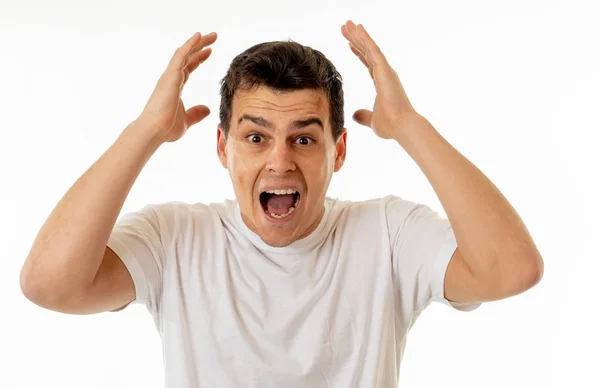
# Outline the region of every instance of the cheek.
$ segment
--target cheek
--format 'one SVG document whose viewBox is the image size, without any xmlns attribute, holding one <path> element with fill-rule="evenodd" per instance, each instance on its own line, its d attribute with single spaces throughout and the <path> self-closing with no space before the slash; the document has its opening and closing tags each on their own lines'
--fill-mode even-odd
<svg viewBox="0 0 600 388">
<path fill-rule="evenodd" d="M 228 154 L 227 162 L 232 180 L 238 185 L 241 190 L 246 190 L 252 187 L 256 178 L 260 172 L 261 168 L 260 162 L 257 158 L 248 156 L 243 153 L 241 148 L 232 145 Z"/>
<path fill-rule="evenodd" d="M 242 180 L 246 181 L 255 179 L 261 169 L 261 165 L 258 161 L 251 158 L 240 156 L 242 155 L 238 155 L 230 158 L 228 162 L 237 177 L 238 180 Z"/>
<path fill-rule="evenodd" d="M 333 174 L 335 163 L 335 153 L 328 153 L 324 155 L 324 157 L 320 158 L 318 162 L 313 165 L 311 169 L 313 183 L 315 191 L 324 194 L 327 190 L 328 186 Z"/>
<path fill-rule="evenodd" d="M 329 159 L 322 158 L 318 158 L 320 159 L 311 161 L 305 165 L 306 167 L 303 172 L 308 186 L 321 192 L 321 187 L 325 184 L 330 177 L 332 173 L 332 167 Z"/>
</svg>

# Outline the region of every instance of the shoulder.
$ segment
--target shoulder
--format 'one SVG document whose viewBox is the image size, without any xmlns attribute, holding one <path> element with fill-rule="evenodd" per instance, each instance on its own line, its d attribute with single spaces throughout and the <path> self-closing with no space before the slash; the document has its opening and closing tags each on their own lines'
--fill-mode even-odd
<svg viewBox="0 0 600 388">
<path fill-rule="evenodd" d="M 329 208 L 328 218 L 337 223 L 349 225 L 355 225 L 363 230 L 368 226 L 389 228 L 388 219 L 392 219 L 396 221 L 406 218 L 414 208 L 419 206 L 419 204 L 413 203 L 395 195 L 388 195 L 386 196 L 362 200 L 342 200 L 335 198 L 327 198 L 327 204 Z"/>
<path fill-rule="evenodd" d="M 220 223 L 222 217 L 226 217 L 233 213 L 235 206 L 235 202 L 226 200 L 219 203 L 191 203 L 179 201 L 173 201 L 158 203 L 148 204 L 136 212 L 130 212 L 123 217 L 144 217 L 149 221 L 162 229 L 178 229 L 188 227 L 193 224 L 197 227 L 203 225 L 211 225 L 214 223 Z"/>
<path fill-rule="evenodd" d="M 328 200 L 331 204 L 332 209 L 336 209 L 331 214 L 342 213 L 347 213 L 356 216 L 377 216 L 386 217 L 391 214 L 396 214 L 403 213 L 407 215 L 416 209 L 425 205 L 410 201 L 396 195 L 388 195 L 381 197 L 356 201 L 343 201 L 338 199 L 328 198 Z"/>
<path fill-rule="evenodd" d="M 330 217 L 348 225 L 353 225 L 363 231 L 369 230 L 366 228 L 374 228 L 386 230 L 390 233 L 391 238 L 401 230 L 405 230 L 417 223 L 421 223 L 426 220 L 435 220 L 443 222 L 444 219 L 436 212 L 427 205 L 413 201 L 408 200 L 397 195 L 387 195 L 381 197 L 357 201 L 350 201 L 330 200 L 333 205 Z"/>
</svg>

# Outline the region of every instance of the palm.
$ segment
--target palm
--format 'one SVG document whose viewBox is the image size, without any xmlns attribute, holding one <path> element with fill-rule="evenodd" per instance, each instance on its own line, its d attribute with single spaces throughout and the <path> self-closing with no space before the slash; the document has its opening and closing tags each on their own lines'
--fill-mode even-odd
<svg viewBox="0 0 600 388">
<path fill-rule="evenodd" d="M 187 123 L 186 114 L 185 108 L 182 100 L 179 98 L 178 104 L 178 108 L 174 115 L 175 117 L 173 128 L 172 137 L 172 141 L 177 140 L 182 137 L 185 132 L 189 127 Z"/>
<path fill-rule="evenodd" d="M 387 107 L 383 106 L 382 99 L 377 95 L 375 99 L 370 122 L 369 123 L 369 127 L 373 129 L 376 134 L 382 138 L 387 139 L 392 138 L 389 134 L 390 123 L 387 123 L 384 117 L 386 116 L 382 112 L 386 112 L 386 108 Z"/>
<path fill-rule="evenodd" d="M 170 77 L 168 81 L 163 79 L 159 80 L 157 87 L 145 108 L 145 113 L 147 117 L 152 117 L 152 122 L 163 131 L 167 142 L 175 141 L 181 138 L 189 126 L 186 119 L 186 113 L 184 105 L 180 95 L 180 86 L 184 81 L 183 73 L 176 74 L 168 74 Z"/>
</svg>

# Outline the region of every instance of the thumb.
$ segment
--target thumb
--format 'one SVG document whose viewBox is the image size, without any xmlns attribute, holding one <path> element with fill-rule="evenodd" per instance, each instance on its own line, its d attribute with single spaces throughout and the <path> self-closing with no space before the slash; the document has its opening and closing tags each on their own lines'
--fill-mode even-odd
<svg viewBox="0 0 600 388">
<path fill-rule="evenodd" d="M 371 126 L 372 112 L 368 110 L 364 109 L 360 109 L 355 112 L 352 117 L 354 121 L 362 125 L 370 128 Z"/>
<path fill-rule="evenodd" d="M 190 108 L 186 110 L 186 114 L 187 124 L 188 128 L 196 124 L 205 118 L 210 114 L 210 109 L 206 106 L 202 105 L 198 105 Z"/>
</svg>

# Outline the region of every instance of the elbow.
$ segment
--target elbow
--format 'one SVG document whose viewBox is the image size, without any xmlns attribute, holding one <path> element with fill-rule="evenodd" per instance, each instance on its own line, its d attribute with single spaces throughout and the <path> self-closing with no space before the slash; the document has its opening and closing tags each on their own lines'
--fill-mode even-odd
<svg viewBox="0 0 600 388">
<path fill-rule="evenodd" d="M 20 271 L 20 288 L 23 295 L 26 299 L 35 304 L 41 307 L 45 307 L 47 303 L 48 292 L 43 290 L 42 286 L 38 280 L 24 268 Z"/>
<path fill-rule="evenodd" d="M 534 258 L 529 266 L 529 269 L 526 271 L 527 275 L 526 280 L 529 288 L 536 286 L 541 280 L 543 276 L 544 272 L 544 264 L 543 260 L 539 254 L 534 257 Z"/>
<path fill-rule="evenodd" d="M 508 284 L 506 293 L 510 295 L 516 295 L 524 292 L 536 286 L 542 279 L 544 272 L 544 263 L 542 257 L 538 254 L 528 256 L 519 260 L 519 265 L 517 271 L 511 271 L 512 273 L 505 277 L 506 281 Z"/>
<path fill-rule="evenodd" d="M 54 311 L 61 311 L 62 307 L 77 295 L 74 291 L 72 282 L 48 273 L 40 273 L 30 270 L 26 265 L 21 269 L 20 276 L 20 289 L 25 298 L 37 306 Z"/>
<path fill-rule="evenodd" d="M 20 271 L 19 280 L 21 292 L 27 299 L 35 303 L 36 300 L 38 300 L 41 293 L 41 286 L 39 280 L 40 276 L 35 276 L 41 266 L 42 261 L 38 255 L 34 255 L 30 252 L 25 261 Z"/>
<path fill-rule="evenodd" d="M 20 288 L 23 295 L 29 300 L 35 299 L 34 295 L 36 291 L 36 284 L 32 277 L 28 272 L 25 265 L 21 268 L 19 282 L 20 280 Z"/>
<path fill-rule="evenodd" d="M 534 252 L 527 255 L 522 260 L 523 266 L 524 280 L 528 288 L 532 288 L 540 282 L 543 276 L 544 272 L 544 262 L 542 257 L 538 250 L 534 248 Z"/>
</svg>

